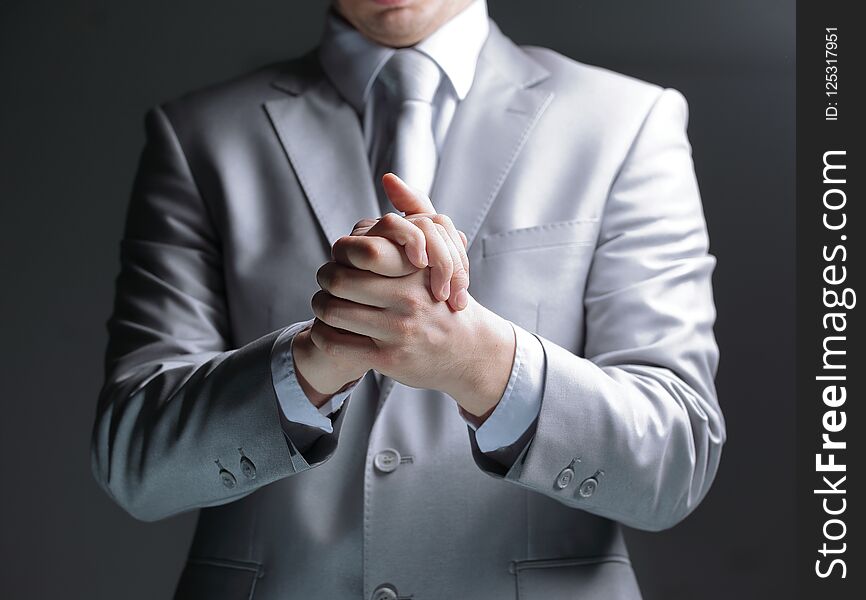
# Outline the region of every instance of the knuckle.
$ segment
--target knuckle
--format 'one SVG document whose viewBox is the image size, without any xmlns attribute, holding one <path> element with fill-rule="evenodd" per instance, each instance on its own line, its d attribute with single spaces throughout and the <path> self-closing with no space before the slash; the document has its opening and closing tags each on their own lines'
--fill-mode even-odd
<svg viewBox="0 0 866 600">
<path fill-rule="evenodd" d="M 450 278 L 453 273 L 454 269 L 454 265 L 450 253 L 444 253 L 436 262 L 434 266 L 439 269 L 444 273 Z"/>
<path fill-rule="evenodd" d="M 425 328 L 420 332 L 421 338 L 419 341 L 422 347 L 424 346 L 429 347 L 435 347 L 441 344 L 443 342 L 442 333 L 430 328 Z"/>
<path fill-rule="evenodd" d="M 423 302 L 417 294 L 410 292 L 404 292 L 400 297 L 400 305 L 403 311 L 404 311 L 409 315 L 416 315 L 421 311 Z"/>
<path fill-rule="evenodd" d="M 371 264 L 381 259 L 381 250 L 379 246 L 369 238 L 363 243 L 358 245 L 356 255 L 360 266 Z"/>
<path fill-rule="evenodd" d="M 467 290 L 470 286 L 469 277 L 463 275 L 453 277 L 451 286 L 452 290 L 462 289 Z"/>
<path fill-rule="evenodd" d="M 381 222 L 390 227 L 398 224 L 403 218 L 393 212 L 389 212 L 381 217 L 380 222 Z"/>
<path fill-rule="evenodd" d="M 416 320 L 408 316 L 400 316 L 394 318 L 391 325 L 394 332 L 398 334 L 401 337 L 411 337 L 416 331 Z"/>
<path fill-rule="evenodd" d="M 363 269 L 369 264 L 371 260 L 375 260 L 377 251 L 370 238 L 364 237 L 357 237 L 355 243 L 347 248 L 346 255 L 352 266 Z"/>
<path fill-rule="evenodd" d="M 448 215 L 442 214 L 437 214 L 434 218 L 435 222 L 445 227 L 451 229 L 455 227 L 452 220 Z"/>
<path fill-rule="evenodd" d="M 351 236 L 343 236 L 336 240 L 332 247 L 332 251 L 331 256 L 334 257 L 340 252 L 351 246 L 354 241 L 354 237 L 350 235 Z"/>
<path fill-rule="evenodd" d="M 416 229 L 416 233 L 414 233 L 407 239 L 406 244 L 408 246 L 414 246 L 425 252 L 429 250 L 429 249 L 426 243 L 426 238 L 420 230 Z"/>
</svg>

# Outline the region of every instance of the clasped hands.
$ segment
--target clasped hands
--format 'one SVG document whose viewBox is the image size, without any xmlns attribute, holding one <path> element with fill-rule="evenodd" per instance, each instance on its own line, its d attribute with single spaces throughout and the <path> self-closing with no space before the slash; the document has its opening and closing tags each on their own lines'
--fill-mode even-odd
<svg viewBox="0 0 866 600">
<path fill-rule="evenodd" d="M 479 304 L 468 294 L 469 270 L 465 235 L 456 229 L 448 216 L 436 214 L 430 200 L 390 173 L 383 177 L 384 190 L 395 208 L 407 215 L 388 214 L 379 219 L 365 219 L 357 223 L 352 233 L 339 239 L 332 248 L 332 260 L 324 264 L 316 274 L 320 290 L 312 297 L 311 305 L 315 318 L 313 325 L 297 335 L 292 346 L 298 380 L 312 403 L 319 407 L 336 392 L 352 384 L 371 368 L 407 386 L 439 390 L 451 396 L 462 407 L 464 414 L 478 425 L 495 409 L 509 379 L 515 348 L 514 332 L 509 322 Z"/>
</svg>

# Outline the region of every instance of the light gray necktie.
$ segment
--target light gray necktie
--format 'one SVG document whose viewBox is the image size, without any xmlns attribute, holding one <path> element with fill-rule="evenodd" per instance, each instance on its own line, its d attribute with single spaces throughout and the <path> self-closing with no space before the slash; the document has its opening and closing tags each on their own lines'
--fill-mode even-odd
<svg viewBox="0 0 866 600">
<path fill-rule="evenodd" d="M 433 100 L 441 80 L 441 72 L 434 61 L 419 51 L 412 49 L 401 49 L 396 51 L 383 69 L 380 76 L 397 109 L 390 167 L 392 171 L 409 184 L 429 195 L 436 170 L 437 152 L 433 129 Z"/>
<path fill-rule="evenodd" d="M 441 72 L 434 61 L 419 51 L 412 49 L 401 49 L 396 51 L 382 70 L 379 76 L 397 110 L 391 154 L 390 169 L 407 183 L 429 195 L 434 177 L 437 163 L 437 151 L 433 130 L 433 100 L 441 80 Z M 381 198 L 383 213 L 394 210 L 385 198 Z M 383 376 L 376 371 L 376 380 L 382 388 Z"/>
</svg>

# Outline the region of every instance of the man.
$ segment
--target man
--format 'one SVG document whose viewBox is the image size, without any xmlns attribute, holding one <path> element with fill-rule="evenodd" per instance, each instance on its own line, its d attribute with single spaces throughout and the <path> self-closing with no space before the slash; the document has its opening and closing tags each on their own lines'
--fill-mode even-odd
<svg viewBox="0 0 866 600">
<path fill-rule="evenodd" d="M 679 522 L 703 500 L 716 472 L 726 432 L 713 385 L 717 363 L 707 235 L 685 130 L 688 110 L 680 94 L 566 59 L 547 49 L 517 47 L 488 19 L 484 0 L 338 0 L 331 9 L 320 49 L 305 56 L 168 103 L 148 113 L 147 141 L 129 210 L 102 391 L 93 437 L 94 473 L 108 493 L 133 516 L 147 521 L 202 508 L 190 556 L 177 590 L 177 598 L 472 599 L 640 598 L 619 525 L 657 531 Z"/>
</svg>

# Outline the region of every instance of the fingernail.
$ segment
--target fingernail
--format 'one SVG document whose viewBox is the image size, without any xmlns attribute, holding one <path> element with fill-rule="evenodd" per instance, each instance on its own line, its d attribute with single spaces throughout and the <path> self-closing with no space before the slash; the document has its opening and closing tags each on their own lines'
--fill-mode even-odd
<svg viewBox="0 0 866 600">
<path fill-rule="evenodd" d="M 426 267 L 429 265 L 429 261 L 428 256 L 425 250 L 422 249 L 420 252 L 420 261 L 422 265 L 422 266 Z"/>
<path fill-rule="evenodd" d="M 442 295 L 444 299 L 448 299 L 450 296 L 450 281 L 446 281 L 445 285 L 443 286 L 443 290 Z"/>
<path fill-rule="evenodd" d="M 466 290 L 461 288 L 457 293 L 455 299 L 457 307 L 460 310 L 464 309 L 468 304 L 469 298 L 468 294 Z"/>
</svg>

